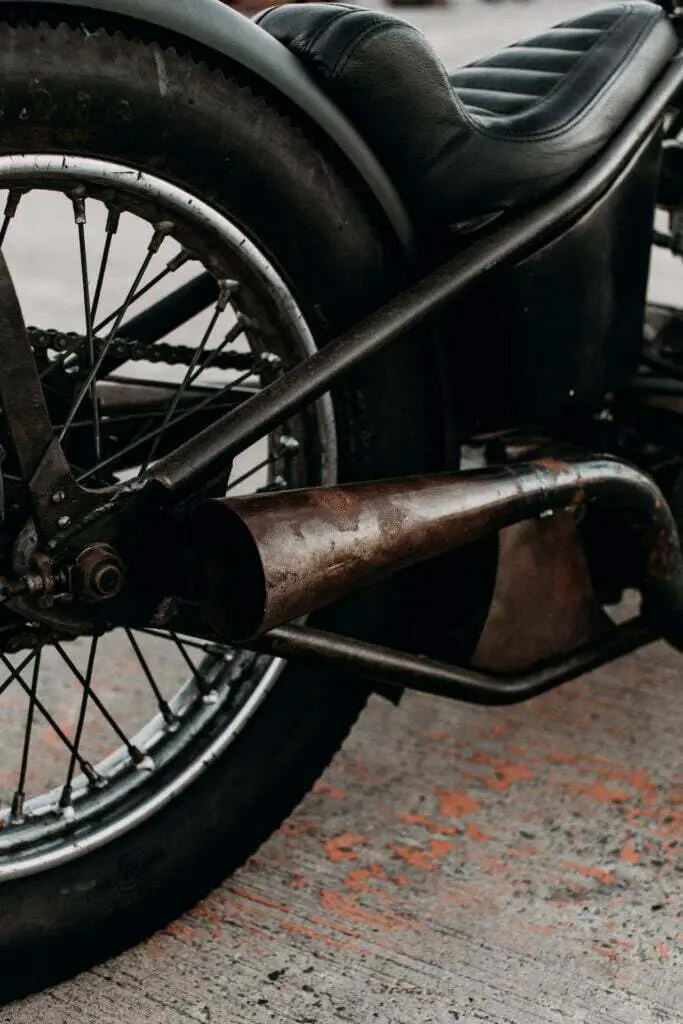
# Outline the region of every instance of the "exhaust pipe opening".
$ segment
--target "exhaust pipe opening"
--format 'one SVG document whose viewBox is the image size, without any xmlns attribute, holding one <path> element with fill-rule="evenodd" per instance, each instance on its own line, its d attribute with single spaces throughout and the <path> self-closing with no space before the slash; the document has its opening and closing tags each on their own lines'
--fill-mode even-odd
<svg viewBox="0 0 683 1024">
<path fill-rule="evenodd" d="M 190 557 L 189 571 L 193 580 L 193 598 L 201 607 L 206 621 L 217 634 L 235 642 L 246 640 L 256 635 L 264 618 L 266 603 L 266 581 L 257 545 L 246 522 L 226 503 L 221 501 L 209 501 L 198 508 L 189 520 L 187 540 Z"/>
</svg>

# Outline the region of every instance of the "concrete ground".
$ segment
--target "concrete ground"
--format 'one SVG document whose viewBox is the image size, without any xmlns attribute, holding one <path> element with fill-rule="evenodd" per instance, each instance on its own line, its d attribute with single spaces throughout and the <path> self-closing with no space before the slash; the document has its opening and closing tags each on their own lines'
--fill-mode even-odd
<svg viewBox="0 0 683 1024">
<path fill-rule="evenodd" d="M 680 731 L 679 659 L 662 645 L 657 645 L 523 707 L 500 710 L 477 709 L 409 694 L 398 710 L 375 698 L 340 755 L 296 813 L 249 863 L 198 908 L 140 947 L 64 985 L 0 1011 L 0 1021 L 10 1024 L 157 1024 L 263 1024 L 267 1022 L 379 1024 L 651 1024 L 683 1020 L 683 921 L 681 917 L 683 782 L 679 758 Z M 402 10 L 424 29 L 450 65 L 598 4 L 583 0 L 455 0 L 447 7 Z M 659 260 L 653 284 L 656 294 L 674 294 L 673 266 Z"/>
</svg>

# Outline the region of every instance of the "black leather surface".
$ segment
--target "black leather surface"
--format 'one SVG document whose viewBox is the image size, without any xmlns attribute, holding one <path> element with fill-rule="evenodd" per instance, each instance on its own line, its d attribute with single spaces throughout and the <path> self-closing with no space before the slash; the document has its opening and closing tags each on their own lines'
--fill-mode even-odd
<svg viewBox="0 0 683 1024">
<path fill-rule="evenodd" d="M 539 36 L 503 50 L 448 75 L 432 47 L 415 27 L 391 14 L 338 4 L 289 4 L 264 11 L 257 19 L 260 25 L 290 49 L 356 125 L 398 185 L 405 201 L 416 215 L 451 225 L 539 199 L 569 179 L 598 154 L 636 107 L 678 48 L 674 32 L 662 9 L 643 0 L 612 5 L 556 27 Z"/>
</svg>

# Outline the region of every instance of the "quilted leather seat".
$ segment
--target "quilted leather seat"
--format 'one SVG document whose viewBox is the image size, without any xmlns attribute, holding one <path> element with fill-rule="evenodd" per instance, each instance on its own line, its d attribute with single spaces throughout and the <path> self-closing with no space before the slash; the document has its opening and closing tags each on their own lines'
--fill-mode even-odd
<svg viewBox="0 0 683 1024">
<path fill-rule="evenodd" d="M 598 154 L 627 119 L 668 64 L 678 45 L 672 26 L 660 6 L 639 1 L 618 3 L 562 24 L 534 38 L 505 49 L 448 75 L 436 53 L 418 29 L 394 15 L 338 4 L 289 4 L 267 10 L 256 18 L 261 26 L 287 46 L 357 127 L 395 181 L 407 205 L 419 217 L 455 225 L 538 200 L 566 182 Z"/>
</svg>

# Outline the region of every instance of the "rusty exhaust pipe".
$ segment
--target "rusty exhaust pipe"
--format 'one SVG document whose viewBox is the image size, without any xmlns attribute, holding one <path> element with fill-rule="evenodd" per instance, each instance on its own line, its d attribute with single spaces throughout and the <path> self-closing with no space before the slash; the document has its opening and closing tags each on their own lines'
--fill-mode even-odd
<svg viewBox="0 0 683 1024">
<path fill-rule="evenodd" d="M 609 457 L 579 458 L 573 456 L 468 472 L 208 501 L 196 509 L 188 523 L 189 551 L 194 564 L 196 597 L 204 615 L 216 633 L 226 640 L 244 641 L 329 604 L 356 589 L 379 581 L 399 570 L 475 540 L 519 521 L 596 502 L 615 508 L 642 537 L 644 610 L 664 636 L 683 638 L 683 563 L 677 529 L 670 509 L 654 481 L 636 467 Z"/>
</svg>

